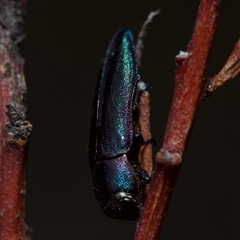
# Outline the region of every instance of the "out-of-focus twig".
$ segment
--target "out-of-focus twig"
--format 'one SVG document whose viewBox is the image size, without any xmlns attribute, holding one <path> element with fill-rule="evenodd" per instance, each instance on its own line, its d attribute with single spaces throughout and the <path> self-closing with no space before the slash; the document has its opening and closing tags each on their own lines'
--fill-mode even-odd
<svg viewBox="0 0 240 240">
<path fill-rule="evenodd" d="M 24 9 L 25 1 L 21 0 L 10 1 L 6 0 L 0 0 L 0 89 L 0 240 L 25 240 L 30 239 L 28 228 L 25 224 L 24 199 L 25 201 L 25 176 L 26 154 L 26 146 L 32 130 L 32 125 L 26 119 L 26 86 L 23 71 L 23 59 L 20 57 L 17 44 L 24 38 L 22 30 L 22 26 L 24 22 Z"/>
<path fill-rule="evenodd" d="M 138 35 L 138 37 L 136 45 L 136 53 L 138 61 L 138 64 L 140 67 L 141 63 L 142 54 L 144 46 L 143 41 L 146 36 L 149 25 L 152 23 L 154 17 L 158 15 L 159 14 L 161 10 L 159 8 L 158 10 L 150 12 L 150 13 L 147 18 L 144 22 Z"/>
<path fill-rule="evenodd" d="M 239 39 L 234 48 L 232 52 L 224 66 L 220 72 L 214 77 L 210 79 L 210 83 L 207 90 L 210 92 L 212 92 L 218 88 L 222 86 L 228 81 L 240 74 L 240 39 Z"/>
</svg>

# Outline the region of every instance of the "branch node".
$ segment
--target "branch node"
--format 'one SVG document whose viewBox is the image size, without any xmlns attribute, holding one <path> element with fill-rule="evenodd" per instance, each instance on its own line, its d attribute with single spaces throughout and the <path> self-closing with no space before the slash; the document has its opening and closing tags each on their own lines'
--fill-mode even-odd
<svg viewBox="0 0 240 240">
<path fill-rule="evenodd" d="M 167 163 L 173 165 L 171 166 L 176 166 L 182 164 L 182 158 L 179 153 L 172 153 L 166 150 L 162 149 L 161 148 L 160 152 L 157 153 L 156 157 L 156 161 L 160 163 Z"/>
<path fill-rule="evenodd" d="M 189 58 L 190 55 L 191 54 L 186 51 L 182 51 L 180 50 L 178 55 L 175 56 L 177 57 L 175 57 L 177 61 L 180 60 L 185 60 Z"/>
</svg>

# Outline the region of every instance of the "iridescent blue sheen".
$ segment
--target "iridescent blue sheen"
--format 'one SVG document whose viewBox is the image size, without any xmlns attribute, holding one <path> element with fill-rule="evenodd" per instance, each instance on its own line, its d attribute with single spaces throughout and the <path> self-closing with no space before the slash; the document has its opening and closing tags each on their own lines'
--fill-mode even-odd
<svg viewBox="0 0 240 240">
<path fill-rule="evenodd" d="M 136 173 L 134 169 L 128 160 L 125 154 L 120 157 L 108 160 L 97 162 L 93 171 L 93 184 L 96 196 L 104 213 L 110 217 L 122 219 L 127 220 L 131 220 L 136 219 L 139 215 L 140 208 L 142 207 L 142 203 L 141 199 L 142 195 L 142 184 Z M 114 201 L 113 195 L 117 193 L 126 193 L 131 195 L 135 200 L 134 204 L 132 204 L 130 210 L 127 202 L 125 207 L 123 202 L 120 206 L 116 201 Z"/>
<path fill-rule="evenodd" d="M 132 34 L 130 30 L 119 30 L 114 36 L 108 48 L 101 75 L 99 80 L 98 91 L 97 107 L 93 108 L 97 117 L 94 121 L 98 130 L 95 153 L 97 153 L 99 161 L 115 157 L 118 155 L 128 152 L 133 142 L 133 120 L 132 111 L 134 107 L 134 98 L 136 93 L 138 78 L 137 60 L 135 54 L 135 47 Z"/>
<path fill-rule="evenodd" d="M 115 218 L 130 220 L 138 218 L 142 205 L 143 184 L 139 172 L 136 171 L 138 163 L 137 160 L 139 148 L 140 136 L 137 131 L 138 119 L 136 119 L 138 111 L 136 107 L 138 76 L 138 69 L 133 36 L 130 30 L 124 30 L 120 29 L 116 33 L 110 43 L 108 48 L 101 73 L 97 85 L 96 94 L 93 103 L 93 110 L 91 122 L 91 127 L 89 149 L 89 156 L 94 189 L 97 198 L 104 213 L 109 216 Z"/>
</svg>

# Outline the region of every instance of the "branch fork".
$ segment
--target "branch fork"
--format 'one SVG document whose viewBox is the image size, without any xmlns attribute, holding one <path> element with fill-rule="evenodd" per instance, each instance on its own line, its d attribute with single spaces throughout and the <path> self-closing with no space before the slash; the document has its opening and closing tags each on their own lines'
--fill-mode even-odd
<svg viewBox="0 0 240 240">
<path fill-rule="evenodd" d="M 156 158 L 157 163 L 144 205 L 144 209 L 139 220 L 134 240 L 155 240 L 159 239 L 161 231 L 167 211 L 168 205 L 182 162 L 182 157 L 186 149 L 188 141 L 194 121 L 201 104 L 205 97 L 215 90 L 240 73 L 240 40 L 239 40 L 230 56 L 220 73 L 213 78 L 205 78 L 208 60 L 214 37 L 223 0 L 201 0 L 192 37 L 188 45 L 186 52 L 182 51 L 176 57 L 176 64 L 175 87 L 172 104 L 161 150 L 157 153 Z M 140 107 L 140 120 L 143 113 Z M 145 161 L 152 161 L 151 158 Z"/>
</svg>

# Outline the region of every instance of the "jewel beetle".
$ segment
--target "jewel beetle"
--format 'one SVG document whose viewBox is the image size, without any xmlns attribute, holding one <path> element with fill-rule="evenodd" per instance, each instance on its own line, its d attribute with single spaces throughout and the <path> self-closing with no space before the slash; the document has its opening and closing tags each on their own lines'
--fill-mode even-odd
<svg viewBox="0 0 240 240">
<path fill-rule="evenodd" d="M 140 168 L 137 163 L 138 155 L 141 145 L 144 144 L 143 138 L 139 132 L 137 100 L 139 96 L 138 81 L 139 83 L 138 62 L 135 51 L 135 46 L 132 32 L 129 30 L 120 29 L 115 34 L 109 44 L 97 84 L 93 105 L 91 120 L 91 124 L 89 148 L 89 157 L 92 174 L 93 186 L 96 197 L 100 204 L 102 211 L 109 217 L 125 220 L 133 220 L 138 218 L 142 207 L 143 193 L 145 187 L 150 178 L 146 171 Z"/>
</svg>

